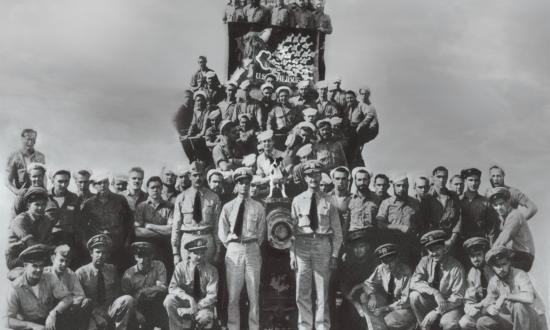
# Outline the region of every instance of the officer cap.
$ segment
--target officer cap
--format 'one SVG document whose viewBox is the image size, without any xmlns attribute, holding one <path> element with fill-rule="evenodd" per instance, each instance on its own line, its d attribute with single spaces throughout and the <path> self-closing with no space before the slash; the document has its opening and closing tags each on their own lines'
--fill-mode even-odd
<svg viewBox="0 0 550 330">
<path fill-rule="evenodd" d="M 334 176 L 337 171 L 342 171 L 346 173 L 349 180 L 350 176 L 350 172 L 348 168 L 344 166 L 340 166 L 331 170 L 330 175 L 333 180 L 334 178 Z"/>
<path fill-rule="evenodd" d="M 46 173 L 46 168 L 44 164 L 36 162 L 32 162 L 34 163 L 30 163 L 27 168 L 27 172 L 29 173 L 33 170 L 40 170 L 44 173 Z"/>
<path fill-rule="evenodd" d="M 489 248 L 489 242 L 486 238 L 480 237 L 472 237 L 468 239 L 463 243 L 463 247 L 465 250 L 469 250 L 474 247 L 480 247 L 486 250 Z"/>
<path fill-rule="evenodd" d="M 109 250 L 112 246 L 112 241 L 110 237 L 108 235 L 104 234 L 99 234 L 90 238 L 87 243 L 87 248 L 90 250 L 95 249 L 93 248 L 103 247 Z"/>
<path fill-rule="evenodd" d="M 317 115 L 318 111 L 317 109 L 313 108 L 307 108 L 302 111 L 302 112 L 304 115 L 305 116 L 313 116 Z"/>
<path fill-rule="evenodd" d="M 274 132 L 271 130 L 267 130 L 262 132 L 257 135 L 257 140 L 260 142 L 271 139 L 273 138 Z"/>
<path fill-rule="evenodd" d="M 237 169 L 236 169 L 233 174 L 233 181 L 236 182 L 241 179 L 246 178 L 248 178 L 250 181 L 252 178 L 253 174 L 251 170 L 247 167 L 242 167 Z"/>
<path fill-rule="evenodd" d="M 262 91 L 267 88 L 271 88 L 273 91 L 274 87 L 271 83 L 265 83 L 261 85 L 261 89 Z"/>
<path fill-rule="evenodd" d="M 296 155 L 302 158 L 306 158 L 310 156 L 313 151 L 313 149 L 312 144 L 307 144 L 303 146 L 296 152 Z"/>
<path fill-rule="evenodd" d="M 507 202 L 510 198 L 510 193 L 508 189 L 504 187 L 495 187 L 490 189 L 487 195 L 488 198 L 491 203 L 498 199 L 503 199 Z"/>
<path fill-rule="evenodd" d="M 208 97 L 206 93 L 204 91 L 200 90 L 198 91 L 196 91 L 193 98 L 195 99 L 199 96 L 201 96 L 205 98 L 203 99 L 208 99 Z"/>
<path fill-rule="evenodd" d="M 216 119 L 221 117 L 221 113 L 219 109 L 218 109 L 211 111 L 208 116 L 209 119 Z"/>
<path fill-rule="evenodd" d="M 200 173 L 200 174 L 204 173 L 205 169 L 205 166 L 203 162 L 201 161 L 195 161 L 190 164 L 189 171 L 191 173 Z"/>
<path fill-rule="evenodd" d="M 499 246 L 491 248 L 487 253 L 486 252 L 485 259 L 486 263 L 490 266 L 494 264 L 497 261 L 503 258 L 510 258 L 512 255 L 512 251 L 503 246 Z"/>
<path fill-rule="evenodd" d="M 465 179 L 471 176 L 476 176 L 481 177 L 481 172 L 479 169 L 475 168 L 471 168 L 467 169 L 463 169 L 461 172 L 461 176 L 464 180 Z"/>
<path fill-rule="evenodd" d="M 207 248 L 207 240 L 203 238 L 198 238 L 189 242 L 184 245 L 184 249 L 190 252 L 194 252 L 204 250 L 208 249 Z"/>
<path fill-rule="evenodd" d="M 374 252 L 376 256 L 380 259 L 382 259 L 389 256 L 396 255 L 398 250 L 396 245 L 392 243 L 388 243 L 386 244 L 380 245 L 380 246 L 376 248 Z"/>
<path fill-rule="evenodd" d="M 360 241 L 364 241 L 370 234 L 372 234 L 374 227 L 369 225 L 365 226 L 367 227 L 361 229 L 352 231 L 348 233 L 347 238 L 347 242 L 351 244 L 351 243 L 355 243 Z"/>
<path fill-rule="evenodd" d="M 321 172 L 322 166 L 320 162 L 315 160 L 310 160 L 305 163 L 303 168 L 303 172 L 305 175 L 318 173 Z"/>
<path fill-rule="evenodd" d="M 428 247 L 437 244 L 444 244 L 445 241 L 447 237 L 447 234 L 442 230 L 434 230 L 425 234 L 421 237 L 420 242 L 424 247 Z"/>
<path fill-rule="evenodd" d="M 285 91 L 290 95 L 292 92 L 290 88 L 286 86 L 281 86 L 276 89 L 276 93 L 277 97 L 282 91 Z"/>
<path fill-rule="evenodd" d="M 33 202 L 39 200 L 47 200 L 48 198 L 48 193 L 46 189 L 42 187 L 35 187 L 33 186 L 28 188 L 23 197 L 24 201 L 27 203 Z"/>
<path fill-rule="evenodd" d="M 22 251 L 19 255 L 19 260 L 24 263 L 29 263 L 41 261 L 46 261 L 53 251 L 54 247 L 43 244 L 36 244 L 29 247 Z"/>
<path fill-rule="evenodd" d="M 132 252 L 136 255 L 152 255 L 154 248 L 152 244 L 148 242 L 136 242 L 131 245 Z"/>
</svg>

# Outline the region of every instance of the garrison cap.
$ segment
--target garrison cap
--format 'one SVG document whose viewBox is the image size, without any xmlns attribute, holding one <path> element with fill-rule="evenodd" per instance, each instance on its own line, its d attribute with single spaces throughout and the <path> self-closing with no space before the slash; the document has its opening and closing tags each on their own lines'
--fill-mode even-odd
<svg viewBox="0 0 550 330">
<path fill-rule="evenodd" d="M 210 179 L 212 175 L 217 175 L 215 174 L 222 176 L 223 178 L 223 173 L 220 171 L 216 169 L 212 169 L 207 172 L 207 181 L 210 181 Z"/>
<path fill-rule="evenodd" d="M 318 111 L 317 109 L 313 108 L 307 108 L 302 111 L 302 112 L 304 115 L 305 116 L 313 116 L 317 115 Z"/>
<path fill-rule="evenodd" d="M 205 166 L 203 162 L 201 161 L 195 161 L 190 164 L 189 171 L 191 173 L 204 173 L 205 169 Z"/>
<path fill-rule="evenodd" d="M 190 252 L 193 252 L 207 249 L 207 240 L 203 238 L 198 238 L 189 242 L 184 245 L 184 249 Z"/>
<path fill-rule="evenodd" d="M 349 180 L 350 176 L 350 172 L 348 168 L 344 166 L 340 166 L 331 170 L 330 175 L 333 180 L 334 178 L 334 176 L 337 171 L 345 171 L 343 172 L 347 173 L 347 177 Z"/>
<path fill-rule="evenodd" d="M 505 258 L 510 258 L 512 255 L 512 251 L 511 251 L 507 248 L 503 246 L 499 246 L 491 248 L 487 253 L 486 252 L 485 259 L 486 263 L 490 266 L 495 262 L 500 259 Z"/>
<path fill-rule="evenodd" d="M 310 160 L 305 163 L 303 168 L 303 172 L 305 175 L 319 173 L 321 172 L 322 166 L 320 162 L 316 160 Z"/>
<path fill-rule="evenodd" d="M 253 174 L 251 170 L 247 167 L 243 167 L 236 169 L 233 174 L 233 178 L 234 182 L 236 182 L 241 179 L 246 178 L 248 178 L 250 181 L 252 178 Z"/>
<path fill-rule="evenodd" d="M 41 187 L 36 187 L 32 186 L 27 189 L 27 190 L 24 195 L 23 198 L 26 203 L 33 202 L 37 200 L 47 200 L 48 198 L 48 192 L 45 188 Z"/>
<path fill-rule="evenodd" d="M 352 231 L 348 233 L 347 238 L 347 243 L 353 243 L 361 240 L 365 240 L 373 231 L 374 227 L 369 225 L 365 226 L 367 227 L 361 229 Z"/>
<path fill-rule="evenodd" d="M 264 89 L 269 88 L 274 89 L 274 86 L 270 83 L 265 83 L 261 85 L 261 90 L 263 91 Z"/>
<path fill-rule="evenodd" d="M 421 237 L 420 242 L 424 247 L 428 247 L 437 244 L 444 244 L 445 241 L 447 237 L 447 234 L 442 230 L 435 230 L 428 232 Z"/>
<path fill-rule="evenodd" d="M 152 244 L 148 242 L 133 242 L 131 246 L 132 252 L 133 254 L 140 255 L 144 254 L 147 255 L 152 255 L 154 251 L 154 248 Z"/>
<path fill-rule="evenodd" d="M 49 245 L 41 244 L 36 244 L 27 248 L 20 253 L 18 258 L 21 262 L 25 263 L 29 262 L 46 261 L 53 251 L 54 247 Z"/>
<path fill-rule="evenodd" d="M 279 95 L 281 91 L 288 91 L 286 92 L 290 95 L 292 92 L 290 88 L 286 86 L 281 86 L 276 89 L 276 95 Z"/>
<path fill-rule="evenodd" d="M 274 132 L 271 130 L 267 130 L 262 132 L 257 135 L 257 140 L 260 142 L 271 139 L 273 138 Z"/>
<path fill-rule="evenodd" d="M 90 251 L 91 250 L 98 247 L 104 247 L 109 250 L 112 246 L 112 241 L 110 237 L 108 235 L 104 234 L 99 234 L 90 238 L 87 243 L 87 247 Z"/>
<path fill-rule="evenodd" d="M 376 256 L 380 259 L 382 259 L 389 256 L 396 255 L 398 250 L 396 245 L 392 243 L 388 243 L 386 244 L 380 245 L 380 246 L 376 248 L 374 252 Z"/>
<path fill-rule="evenodd" d="M 488 249 L 490 245 L 488 240 L 486 238 L 482 237 L 472 237 L 468 239 L 463 243 L 463 247 L 466 251 L 474 247 L 481 247 L 486 250 Z"/>
<path fill-rule="evenodd" d="M 487 196 L 490 202 L 492 202 L 500 198 L 505 199 L 503 200 L 508 201 L 510 198 L 510 193 L 508 189 L 504 187 L 494 187 L 489 190 Z"/>
<path fill-rule="evenodd" d="M 464 180 L 465 179 L 471 176 L 476 176 L 481 177 L 481 173 L 482 174 L 480 170 L 476 168 L 470 168 L 468 169 L 463 169 L 461 172 L 461 176 Z"/>
<path fill-rule="evenodd" d="M 218 109 L 211 111 L 208 116 L 209 119 L 216 119 L 221 117 L 221 113 L 219 109 Z"/>
<path fill-rule="evenodd" d="M 316 127 L 320 129 L 321 127 L 328 126 L 332 128 L 332 124 L 330 120 L 331 119 L 324 118 L 326 119 L 322 119 L 316 122 Z"/>
<path fill-rule="evenodd" d="M 44 164 L 36 162 L 32 162 L 34 163 L 30 163 L 27 168 L 27 172 L 29 173 L 33 170 L 38 170 L 36 169 L 43 171 L 43 173 L 46 173 L 46 168 Z"/>
<path fill-rule="evenodd" d="M 192 98 L 196 99 L 199 96 L 201 96 L 205 98 L 206 99 L 208 99 L 208 97 L 206 93 L 204 91 L 200 90 L 194 93 L 194 97 Z"/>
<path fill-rule="evenodd" d="M 304 158 L 308 157 L 312 154 L 313 150 L 312 144 L 307 144 L 303 146 L 296 152 L 296 155 L 302 158 Z"/>
</svg>

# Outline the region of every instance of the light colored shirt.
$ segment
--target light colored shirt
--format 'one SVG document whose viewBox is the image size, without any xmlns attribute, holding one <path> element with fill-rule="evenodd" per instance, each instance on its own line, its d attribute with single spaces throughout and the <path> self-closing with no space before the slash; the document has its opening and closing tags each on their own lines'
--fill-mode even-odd
<svg viewBox="0 0 550 330">
<path fill-rule="evenodd" d="M 291 220 L 294 227 L 294 233 L 296 237 L 307 235 L 329 235 L 332 240 L 332 256 L 337 258 L 343 241 L 343 235 L 338 212 L 336 208 L 332 203 L 331 196 L 321 193 L 315 191 L 315 196 L 318 224 L 317 230 L 313 231 L 311 227 L 310 211 L 310 207 L 312 199 L 312 193 L 309 189 L 294 198 L 292 202 L 291 213 Z"/>
<path fill-rule="evenodd" d="M 416 214 L 419 210 L 419 202 L 415 199 L 409 196 L 402 200 L 394 196 L 392 196 L 383 201 L 380 205 L 377 216 L 377 221 L 387 224 L 396 224 L 408 227 L 407 232 L 414 232 L 417 226 L 416 219 Z"/>
<path fill-rule="evenodd" d="M 260 154 L 257 158 L 256 164 L 257 168 L 257 170 L 256 174 L 263 177 L 268 176 L 270 175 L 271 167 L 271 161 L 266 155 L 264 150 L 264 153 Z M 270 155 L 275 161 L 278 158 L 284 158 L 284 152 L 280 151 L 276 149 L 273 149 Z"/>
<path fill-rule="evenodd" d="M 232 241 L 242 241 L 257 240 L 260 247 L 266 236 L 266 215 L 264 206 L 260 203 L 250 198 L 245 198 L 244 214 L 242 230 L 242 234 L 240 237 L 235 234 L 234 229 L 242 199 L 241 197 L 237 197 L 224 205 L 220 215 L 219 222 L 218 237 L 225 246 Z"/>
<path fill-rule="evenodd" d="M 271 13 L 271 25 L 278 26 L 282 26 L 286 27 L 290 26 L 291 22 L 291 11 L 285 6 L 277 6 L 272 8 Z"/>
<path fill-rule="evenodd" d="M 388 266 L 384 264 L 378 265 L 372 274 L 364 283 L 364 290 L 367 294 L 367 295 L 376 293 L 384 295 L 391 294 L 395 300 L 391 302 L 391 305 L 397 309 L 409 308 L 409 300 L 408 302 L 410 281 L 412 274 L 412 270 L 406 265 L 400 262 L 397 271 L 393 274 L 395 286 L 393 292 L 389 292 L 389 283 L 392 275 Z"/>
<path fill-rule="evenodd" d="M 96 304 L 97 308 L 107 308 L 112 304 L 114 300 L 120 296 L 120 279 L 118 275 L 118 272 L 115 266 L 111 264 L 104 264 L 102 271 L 104 279 L 105 289 L 105 301 L 103 305 L 98 305 L 98 269 L 91 263 L 90 263 L 81 267 L 76 271 L 76 275 L 80 282 L 84 290 L 86 297 L 92 299 Z"/>
<path fill-rule="evenodd" d="M 376 216 L 378 212 L 378 206 L 375 201 L 372 197 L 374 193 L 369 191 L 369 193 L 364 197 L 358 193 L 352 194 L 349 202 L 350 220 L 349 227 L 349 231 L 352 231 L 364 228 L 368 225 L 375 226 Z"/>
<path fill-rule="evenodd" d="M 467 287 L 465 293 L 464 299 L 466 304 L 474 304 L 478 303 L 483 300 L 487 296 L 487 287 L 483 289 L 481 281 L 481 276 L 483 273 L 487 281 L 486 286 L 495 274 L 491 267 L 486 264 L 485 263 L 481 269 L 471 267 L 468 273 L 467 278 Z"/>
<path fill-rule="evenodd" d="M 256 23 L 269 24 L 269 10 L 266 8 L 260 5 L 260 6 L 253 7 L 253 6 L 248 5 L 244 7 L 244 11 L 245 17 L 247 22 L 252 23 Z"/>
<path fill-rule="evenodd" d="M 352 127 L 356 127 L 360 125 L 368 125 L 369 128 L 374 128 L 378 123 L 378 119 L 377 115 L 376 110 L 372 104 L 368 105 L 362 102 L 359 102 L 353 107 L 348 108 L 348 119 Z"/>
<path fill-rule="evenodd" d="M 465 271 L 462 265 L 452 256 L 446 255 L 441 261 L 441 277 L 439 287 L 435 288 L 430 285 L 434 282 L 435 269 L 437 264 L 435 259 L 429 256 L 422 257 L 418 264 L 411 280 L 410 289 L 425 294 L 432 295 L 438 291 L 450 304 L 448 311 L 462 305 L 466 288 L 466 280 Z"/>
<path fill-rule="evenodd" d="M 159 286 L 166 286 L 167 280 L 166 269 L 163 263 L 157 260 L 152 260 L 151 268 L 146 274 L 138 269 L 137 265 L 132 266 L 124 272 L 121 282 L 122 292 L 136 298 L 142 290 L 152 287 Z"/>
<path fill-rule="evenodd" d="M 7 298 L 8 302 L 7 307 L 7 316 L 11 318 L 16 318 L 20 316 L 26 321 L 43 322 L 50 312 L 58 302 L 69 294 L 65 287 L 60 284 L 51 273 L 44 272 L 41 277 L 37 286 L 38 290 L 37 296 L 28 282 L 25 274 L 23 274 L 13 281 L 9 287 Z"/>
<path fill-rule="evenodd" d="M 533 238 L 524 215 L 516 209 L 514 209 L 507 215 L 506 219 L 501 218 L 501 231 L 494 243 L 494 246 L 502 245 L 512 249 L 512 250 L 524 252 L 534 255 L 535 253 L 535 248 Z"/>
<path fill-rule="evenodd" d="M 45 156 L 40 152 L 36 150 L 30 155 L 26 155 L 22 150 L 18 150 L 9 155 L 7 162 L 6 169 L 6 175 L 10 183 L 14 184 L 15 187 L 19 189 L 19 188 L 30 185 L 30 180 L 27 171 L 27 166 L 31 163 L 38 163 L 45 164 Z"/>
<path fill-rule="evenodd" d="M 64 286 L 64 287 L 68 293 L 75 297 L 85 297 L 84 291 L 75 273 L 71 269 L 67 268 L 60 276 L 53 270 L 52 266 L 47 266 L 49 267 L 45 267 L 44 272 L 52 274 L 54 279 L 57 281 L 57 284 Z"/>
<path fill-rule="evenodd" d="M 223 20 L 225 22 L 241 22 L 245 21 L 244 13 L 242 7 L 237 7 L 231 4 L 227 5 L 224 13 Z"/>
<path fill-rule="evenodd" d="M 132 211 L 136 211 L 135 210 L 138 204 L 147 200 L 148 196 L 149 195 L 141 190 L 140 189 L 138 193 L 133 194 L 128 190 L 126 190 L 121 193 L 126 199 Z"/>
<path fill-rule="evenodd" d="M 203 309 L 213 305 L 217 300 L 218 274 L 216 268 L 210 264 L 205 262 L 198 264 L 194 264 L 188 260 L 178 263 L 175 268 L 169 287 L 169 293 L 176 294 L 183 292 L 197 300 L 200 308 Z M 196 297 L 193 296 L 195 266 L 199 268 L 200 279 L 201 297 Z"/>
</svg>

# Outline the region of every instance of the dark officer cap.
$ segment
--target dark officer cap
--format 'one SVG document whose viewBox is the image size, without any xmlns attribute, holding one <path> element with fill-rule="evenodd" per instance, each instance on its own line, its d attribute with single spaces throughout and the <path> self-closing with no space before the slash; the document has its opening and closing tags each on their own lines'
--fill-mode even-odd
<svg viewBox="0 0 550 330">
<path fill-rule="evenodd" d="M 489 242 L 486 238 L 480 237 L 472 237 L 468 239 L 463 243 L 463 248 L 467 250 L 469 250 L 474 247 L 480 247 L 486 250 L 489 248 Z"/>
<path fill-rule="evenodd" d="M 477 177 L 481 178 L 481 172 L 479 169 L 475 168 L 470 168 L 466 169 L 463 169 L 460 174 L 463 179 L 465 179 L 471 176 L 479 176 Z"/>
<path fill-rule="evenodd" d="M 90 238 L 87 243 L 87 248 L 90 250 L 100 247 L 105 247 L 106 249 L 110 249 L 112 245 L 112 241 L 110 237 L 108 235 L 104 234 L 99 234 Z"/>
<path fill-rule="evenodd" d="M 315 160 L 310 160 L 305 163 L 303 167 L 303 172 L 305 175 L 317 173 L 321 172 L 322 166 L 320 162 Z"/>
<path fill-rule="evenodd" d="M 396 245 L 391 243 L 387 243 L 387 244 L 380 245 L 380 246 L 376 248 L 374 252 L 379 259 L 382 259 L 389 256 L 396 255 L 397 255 L 397 247 Z"/>
<path fill-rule="evenodd" d="M 191 241 L 185 244 L 184 247 L 187 251 L 192 252 L 203 250 L 206 250 L 207 248 L 207 240 L 202 238 L 198 238 L 196 239 Z"/>
<path fill-rule="evenodd" d="M 437 244 L 444 244 L 444 243 L 447 238 L 447 234 L 442 230 L 434 230 L 425 234 L 421 237 L 420 242 L 424 247 L 428 247 Z"/>
<path fill-rule="evenodd" d="M 19 255 L 19 260 L 24 263 L 29 263 L 41 261 L 46 261 L 52 253 L 54 247 L 43 244 L 37 244 L 29 247 L 22 251 Z"/>
<path fill-rule="evenodd" d="M 373 226 L 368 225 L 367 227 L 349 232 L 347 236 L 347 242 L 351 244 L 356 242 L 363 241 L 371 234 L 374 228 Z"/>
<path fill-rule="evenodd" d="M 32 202 L 38 200 L 47 200 L 48 198 L 48 193 L 46 189 L 42 187 L 31 187 L 25 192 L 24 197 L 24 199 L 26 203 Z"/>
<path fill-rule="evenodd" d="M 147 242 L 135 242 L 131 244 L 132 252 L 137 255 L 151 255 L 153 252 L 153 246 L 151 243 Z"/>
<path fill-rule="evenodd" d="M 504 187 L 495 187 L 490 189 L 487 195 L 488 198 L 490 202 L 493 202 L 498 199 L 503 199 L 507 202 L 510 198 L 510 193 L 508 189 Z"/>
<path fill-rule="evenodd" d="M 510 258 L 511 256 L 511 251 L 505 247 L 503 246 L 498 246 L 492 248 L 486 253 L 485 258 L 486 263 L 490 266 L 494 264 L 497 260 L 504 258 Z"/>
</svg>

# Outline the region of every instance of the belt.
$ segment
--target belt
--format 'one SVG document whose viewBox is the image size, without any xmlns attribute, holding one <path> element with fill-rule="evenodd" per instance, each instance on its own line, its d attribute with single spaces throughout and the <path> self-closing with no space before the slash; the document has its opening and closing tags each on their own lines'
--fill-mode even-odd
<svg viewBox="0 0 550 330">
<path fill-rule="evenodd" d="M 228 243 L 236 243 L 245 244 L 257 242 L 259 240 L 256 238 L 248 238 L 246 239 L 233 239 L 228 241 Z"/>
<path fill-rule="evenodd" d="M 318 238 L 316 237 L 323 238 L 329 238 L 333 235 L 330 233 L 325 234 L 315 233 L 308 233 L 304 234 L 296 234 L 297 237 L 314 238 Z"/>
<path fill-rule="evenodd" d="M 194 230 L 190 229 L 186 230 L 182 229 L 181 231 L 182 233 L 198 235 L 207 235 L 212 233 L 212 228 L 208 227 L 208 228 Z"/>
</svg>

